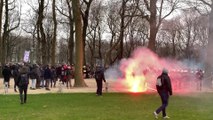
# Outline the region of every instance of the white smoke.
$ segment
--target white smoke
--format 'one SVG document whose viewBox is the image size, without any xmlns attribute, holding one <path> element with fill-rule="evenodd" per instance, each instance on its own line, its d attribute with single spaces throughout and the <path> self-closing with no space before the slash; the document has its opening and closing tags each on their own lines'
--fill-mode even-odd
<svg viewBox="0 0 213 120">
<path fill-rule="evenodd" d="M 105 78 L 111 80 L 116 80 L 121 77 L 121 74 L 122 76 L 120 69 L 119 71 L 119 66 L 121 65 L 117 64 L 113 64 L 115 65 L 111 66 L 107 69 L 106 70 L 104 74 L 105 74 Z"/>
</svg>

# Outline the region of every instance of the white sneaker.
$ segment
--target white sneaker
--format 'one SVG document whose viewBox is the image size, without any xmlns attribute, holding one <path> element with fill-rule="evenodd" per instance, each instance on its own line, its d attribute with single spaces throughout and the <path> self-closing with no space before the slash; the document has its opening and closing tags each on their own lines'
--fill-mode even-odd
<svg viewBox="0 0 213 120">
<path fill-rule="evenodd" d="M 158 119 L 158 114 L 155 112 L 153 113 L 156 119 Z"/>
<path fill-rule="evenodd" d="M 171 117 L 167 116 L 162 117 L 165 119 L 169 119 Z"/>
</svg>

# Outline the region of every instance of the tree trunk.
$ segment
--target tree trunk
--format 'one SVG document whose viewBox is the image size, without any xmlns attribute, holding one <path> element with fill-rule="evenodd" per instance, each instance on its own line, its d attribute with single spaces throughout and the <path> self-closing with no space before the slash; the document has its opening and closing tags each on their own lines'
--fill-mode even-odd
<svg viewBox="0 0 213 120">
<path fill-rule="evenodd" d="M 8 26 L 9 22 L 9 12 L 8 14 L 9 10 L 8 5 L 8 0 L 5 0 L 5 19 L 3 31 L 2 42 L 3 40 L 2 44 L 3 48 L 2 46 L 2 64 L 5 64 L 7 54 L 6 54 L 7 52 L 6 47 L 7 49 L 7 44 L 9 35 L 8 30 L 9 24 Z"/>
<path fill-rule="evenodd" d="M 41 54 L 41 48 L 40 50 L 41 46 L 40 48 L 41 44 L 40 32 L 39 27 L 39 22 L 37 19 L 37 23 L 36 27 L 37 27 L 36 31 L 37 35 L 37 39 L 36 52 L 36 56 L 40 56 Z M 36 62 L 40 64 L 41 64 L 41 57 L 36 57 Z"/>
<path fill-rule="evenodd" d="M 46 55 L 47 55 L 46 44 L 46 36 L 44 32 L 43 24 L 42 20 L 43 22 L 44 17 L 43 13 L 44 9 L 44 2 L 45 4 L 44 0 L 40 0 L 39 3 L 39 8 L 38 15 L 39 13 L 38 18 L 38 23 L 39 29 L 38 27 L 41 37 L 41 47 L 42 61 L 43 64 L 47 64 L 47 60 Z"/>
<path fill-rule="evenodd" d="M 57 32 L 57 26 L 56 13 L 55 6 L 56 8 L 55 1 L 56 0 L 53 0 L 52 5 L 53 20 L 54 24 L 54 31 L 52 43 L 52 49 L 51 53 L 52 51 L 51 58 L 51 64 L 54 65 L 55 65 L 56 60 L 55 62 L 56 54 L 56 46 Z"/>
<path fill-rule="evenodd" d="M 176 55 L 176 47 L 175 43 L 176 31 L 173 33 L 172 34 L 172 47 L 173 45 L 172 50 L 172 55 L 175 59 Z"/>
<path fill-rule="evenodd" d="M 1 55 L 0 56 L 1 64 L 5 63 L 3 62 L 4 60 L 3 59 L 3 55 L 2 57 L 3 53 L 2 51 L 3 47 L 3 41 L 1 40 L 3 40 L 1 35 L 2 31 L 2 22 L 3 10 L 4 4 L 4 0 L 1 0 L 0 3 L 1 1 L 0 6 L 0 48 L 1 52 L 0 53 Z M 0 72 L 1 72 L 1 71 L 0 70 Z"/>
<path fill-rule="evenodd" d="M 86 40 L 86 36 L 87 32 L 86 34 L 88 25 L 89 12 L 91 4 L 93 0 L 88 0 L 90 1 L 86 2 L 86 7 L 87 5 L 86 9 L 83 14 L 84 14 L 83 17 L 83 35 L 82 33 L 83 37 L 82 40 L 83 38 L 83 59 L 84 61 L 83 62 L 86 66 L 85 52 Z"/>
<path fill-rule="evenodd" d="M 72 64 L 73 64 L 73 59 L 74 55 L 73 57 L 74 45 L 74 33 L 73 20 L 71 20 L 70 23 L 70 31 L 69 44 L 69 63 Z"/>
<path fill-rule="evenodd" d="M 156 48 L 156 39 L 157 31 L 158 31 L 156 19 L 157 13 L 157 5 L 156 7 L 157 0 L 151 0 L 150 3 L 150 17 L 149 21 L 150 27 L 150 34 L 149 38 L 150 37 L 149 39 L 148 48 L 155 52 Z"/>
<path fill-rule="evenodd" d="M 124 39 L 123 41 L 124 37 L 124 28 L 125 30 L 124 25 L 125 14 L 126 2 L 123 0 L 122 3 L 122 9 L 121 7 L 122 11 L 120 16 L 121 16 L 120 30 L 120 34 L 119 37 L 120 45 L 118 53 L 118 60 L 121 60 L 123 57 L 123 45 Z"/>
<path fill-rule="evenodd" d="M 102 46 L 102 41 L 101 37 L 100 26 L 98 28 L 98 36 L 99 40 L 98 38 L 99 42 L 98 40 L 99 44 L 98 49 L 98 54 L 99 58 L 101 61 L 101 66 L 103 66 L 103 59 L 101 50 Z"/>
<path fill-rule="evenodd" d="M 74 24 L 73 18 L 71 4 L 70 6 L 70 2 L 71 1 L 67 0 L 67 4 L 69 9 L 69 24 L 70 26 L 69 25 L 70 29 L 69 33 L 70 31 L 69 35 L 70 33 L 69 39 L 68 45 L 69 44 L 68 46 L 69 52 L 69 63 L 71 64 L 75 63 L 73 61 L 74 54 L 73 56 L 74 48 L 74 28 L 73 24 Z"/>
<path fill-rule="evenodd" d="M 80 7 L 80 1 L 78 0 L 74 0 L 73 2 L 72 0 L 73 11 L 75 26 L 76 35 L 75 33 L 76 42 L 75 53 L 76 51 L 75 60 L 76 64 L 75 65 L 75 80 L 74 87 L 83 87 L 87 86 L 83 78 L 83 49 L 84 45 L 83 47 L 82 28 L 82 21 Z"/>
</svg>

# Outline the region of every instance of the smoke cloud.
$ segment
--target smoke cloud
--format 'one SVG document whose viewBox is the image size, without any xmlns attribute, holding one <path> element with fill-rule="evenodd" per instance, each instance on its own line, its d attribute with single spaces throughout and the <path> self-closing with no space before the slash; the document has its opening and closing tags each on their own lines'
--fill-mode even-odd
<svg viewBox="0 0 213 120">
<path fill-rule="evenodd" d="M 105 75 L 106 79 L 113 80 L 115 81 L 113 85 L 110 86 L 112 86 L 118 91 L 139 92 L 143 92 L 155 90 L 156 78 L 162 73 L 162 69 L 165 68 L 169 71 L 169 75 L 171 79 L 172 83 L 173 91 L 177 92 L 181 92 L 196 91 L 199 86 L 197 81 L 196 74 L 198 68 L 201 68 L 201 65 L 197 65 L 194 61 L 185 60 L 181 62 L 173 59 L 163 58 L 161 58 L 156 54 L 150 50 L 144 47 L 140 48 L 137 48 L 132 54 L 130 58 L 122 59 L 119 63 L 112 66 L 106 70 Z"/>
</svg>

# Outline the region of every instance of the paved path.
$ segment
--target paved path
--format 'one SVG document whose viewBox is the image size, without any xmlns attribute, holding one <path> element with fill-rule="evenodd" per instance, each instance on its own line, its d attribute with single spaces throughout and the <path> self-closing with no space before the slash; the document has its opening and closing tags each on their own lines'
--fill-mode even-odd
<svg viewBox="0 0 213 120">
<path fill-rule="evenodd" d="M 96 84 L 95 79 L 85 79 L 85 81 L 88 87 L 74 87 L 67 89 L 69 88 L 65 88 L 67 87 L 63 85 L 62 88 L 62 93 L 70 93 L 81 92 L 83 93 L 94 92 L 95 94 L 96 90 Z M 57 83 L 56 88 L 49 88 L 52 90 L 48 91 L 44 89 L 46 88 L 44 88 L 33 90 L 29 89 L 30 85 L 30 83 L 28 89 L 28 94 L 32 94 L 49 93 L 55 93 L 60 92 L 59 87 L 60 89 L 59 84 L 59 83 L 57 80 Z M 13 85 L 14 85 L 14 81 L 12 78 L 10 81 L 10 87 L 7 94 L 18 94 L 18 92 L 14 92 Z M 108 80 L 109 86 L 110 87 L 109 92 L 116 92 L 116 91 L 113 87 L 114 81 L 110 80 Z M 0 94 L 5 94 L 3 82 L 3 80 L 1 77 L 0 82 Z M 72 86 L 74 82 L 74 81 L 72 78 Z M 31 81 L 30 82 L 31 84 Z"/>
<path fill-rule="evenodd" d="M 48 91 L 44 88 L 33 90 L 29 89 L 29 88 L 31 84 L 29 84 L 28 90 L 28 94 L 34 94 L 51 93 L 60 93 L 58 92 L 67 93 L 95 93 L 96 91 L 96 84 L 95 79 L 85 79 L 85 81 L 88 87 L 78 87 L 66 88 L 66 86 L 62 86 L 62 91 L 59 90 L 60 86 L 59 88 L 58 80 L 57 83 L 56 88 L 49 88 L 52 90 Z M 107 80 L 108 84 L 108 92 L 128 92 L 127 90 L 123 89 L 117 85 L 116 84 L 116 80 Z M 13 85 L 14 85 L 14 81 L 12 78 L 10 81 L 10 85 L 11 84 L 7 94 L 18 94 L 18 92 L 14 92 Z M 0 78 L 0 94 L 5 94 L 4 89 L 3 80 L 4 79 Z M 201 91 L 190 91 L 193 92 L 213 92 L 213 89 L 204 89 Z M 149 89 L 148 92 L 155 92 L 157 91 L 153 90 Z M 105 84 L 102 86 L 104 87 L 103 92 L 106 92 L 105 88 Z M 74 82 L 74 81 L 72 78 L 72 86 Z M 179 92 L 177 91 L 173 91 L 177 93 Z M 29 82 L 31 83 L 31 81 Z M 189 90 L 188 92 L 190 92 Z"/>
</svg>

